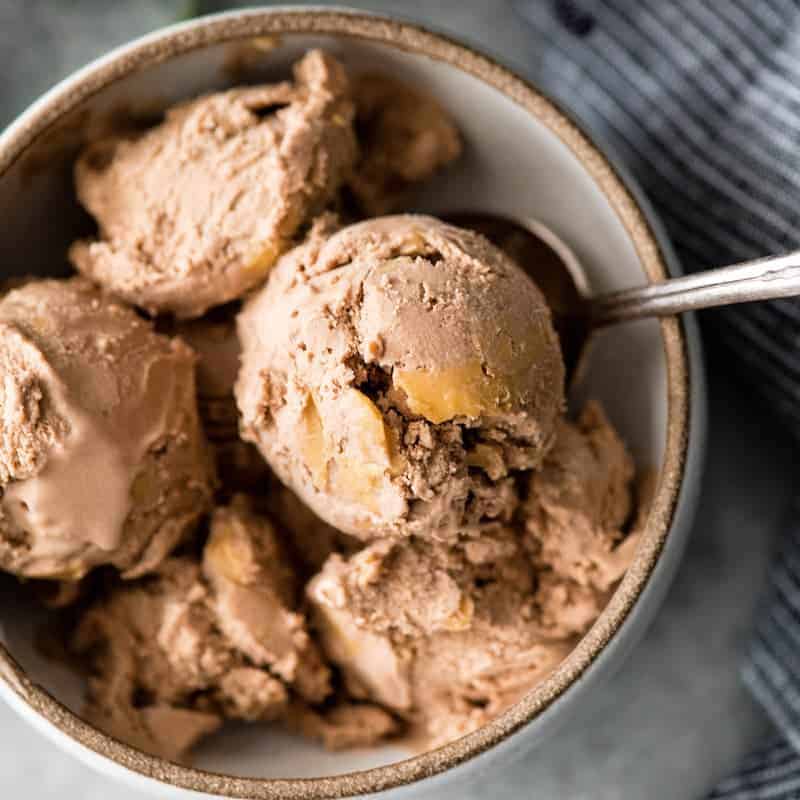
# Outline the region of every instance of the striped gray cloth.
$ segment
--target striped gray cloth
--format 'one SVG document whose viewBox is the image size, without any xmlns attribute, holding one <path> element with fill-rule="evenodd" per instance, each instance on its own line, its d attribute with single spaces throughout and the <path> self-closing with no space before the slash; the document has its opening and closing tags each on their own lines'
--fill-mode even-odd
<svg viewBox="0 0 800 800">
<path fill-rule="evenodd" d="M 514 9 L 528 24 L 538 58 L 536 78 L 549 93 L 564 102 L 619 154 L 653 202 L 687 271 L 708 268 L 800 247 L 800 0 L 514 0 Z M 717 785 L 713 798 L 800 798 L 800 502 L 772 569 L 770 584 L 743 670 L 744 680 L 776 725 L 780 736 L 750 756 L 737 773 Z M 800 442 L 800 301 L 790 299 L 732 307 L 705 315 L 708 334 L 736 352 L 731 361 Z"/>
</svg>

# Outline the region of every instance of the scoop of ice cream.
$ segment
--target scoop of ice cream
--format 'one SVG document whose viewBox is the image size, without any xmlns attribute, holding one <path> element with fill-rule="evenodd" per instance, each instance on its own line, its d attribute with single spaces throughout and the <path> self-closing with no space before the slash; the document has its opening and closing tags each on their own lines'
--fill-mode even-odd
<svg viewBox="0 0 800 800">
<path fill-rule="evenodd" d="M 72 641 L 72 649 L 93 661 L 88 717 L 104 730 L 147 751 L 178 759 L 200 738 L 218 727 L 224 719 L 267 720 L 285 716 L 292 696 L 305 703 L 318 703 L 330 693 L 330 673 L 308 635 L 303 617 L 295 608 L 299 588 L 269 520 L 253 513 L 243 499 L 237 498 L 231 506 L 216 509 L 201 564 L 188 558 L 169 558 L 155 575 L 133 583 L 119 583 L 84 613 Z M 170 732 L 174 730 L 181 734 L 173 740 Z"/>
<path fill-rule="evenodd" d="M 247 302 L 238 320 L 243 353 L 236 389 L 244 437 L 256 443 L 277 474 L 325 521 L 362 539 L 413 533 L 447 540 L 491 520 L 508 518 L 517 503 L 513 472 L 538 466 L 551 445 L 563 403 L 563 366 L 549 312 L 538 289 L 512 261 L 478 235 L 425 216 L 381 217 L 331 234 L 320 222 L 305 244 L 282 257 L 266 287 Z"/>
<path fill-rule="evenodd" d="M 168 111 L 164 122 L 138 137 L 119 137 L 92 143 L 79 159 L 75 174 L 79 199 L 99 223 L 99 239 L 74 243 L 69 255 L 78 270 L 123 298 L 153 313 L 171 311 L 182 317 L 198 316 L 210 307 L 232 300 L 262 282 L 278 255 L 286 248 L 299 228 L 325 207 L 351 168 L 357 151 L 352 127 L 353 107 L 344 70 L 335 59 L 319 51 L 310 51 L 294 67 L 294 82 L 241 88 L 192 100 Z"/>
<path fill-rule="evenodd" d="M 131 577 L 156 567 L 210 507 L 213 471 L 198 419 L 194 388 L 194 353 L 181 342 L 155 333 L 152 325 L 81 278 L 35 281 L 7 294 L 0 302 L 0 479 L 0 566 L 20 576 L 77 579 L 96 565 L 112 564 Z"/>
<path fill-rule="evenodd" d="M 295 610 L 300 590 L 288 558 L 270 521 L 252 512 L 242 497 L 236 497 L 230 507 L 216 509 L 212 520 L 210 537 L 204 549 L 203 573 L 213 592 L 213 608 L 217 625 L 234 649 L 259 666 L 267 667 L 306 700 L 319 703 L 330 691 L 330 676 L 307 632 L 303 616 Z"/>
<path fill-rule="evenodd" d="M 611 425 L 599 403 L 589 402 L 575 424 L 561 421 L 555 445 L 546 457 L 541 469 L 531 475 L 527 498 L 523 505 L 528 547 L 539 565 L 557 574 L 567 576 L 578 584 L 604 592 L 619 579 L 632 558 L 639 538 L 633 534 L 623 538 L 622 532 L 633 511 L 631 485 L 634 475 L 633 461 L 624 443 Z"/>
<path fill-rule="evenodd" d="M 570 650 L 575 631 L 563 639 L 550 640 L 539 623 L 535 570 L 511 532 L 499 528 L 477 539 L 483 549 L 474 553 L 466 546 L 411 539 L 375 542 L 347 561 L 334 555 L 307 589 L 322 647 L 344 675 L 346 688 L 353 697 L 373 701 L 409 719 L 412 734 L 438 744 L 476 728 L 508 706 L 554 667 Z M 590 595 L 575 602 L 591 604 L 585 614 L 588 622 L 599 610 Z"/>
<path fill-rule="evenodd" d="M 553 452 L 531 483 L 532 494 L 524 513 L 536 514 L 536 521 L 522 516 L 512 525 L 495 524 L 476 538 L 447 543 L 414 538 L 374 542 L 348 559 L 334 554 L 306 589 L 325 654 L 341 668 L 350 695 L 378 703 L 407 717 L 420 736 L 437 745 L 476 728 L 509 706 L 553 669 L 568 653 L 605 606 L 610 586 L 621 577 L 631 558 L 635 537 L 625 537 L 623 508 L 630 508 L 631 460 L 600 411 L 590 407 L 578 426 L 563 423 Z M 571 471 L 566 492 L 558 496 L 550 489 L 562 479 L 555 470 L 586 460 L 585 467 Z M 553 555 L 560 546 L 572 554 L 588 543 L 584 565 Z M 579 515 L 581 528 L 572 542 L 572 526 Z M 538 505 L 533 495 L 540 488 L 544 496 Z M 603 579 L 587 581 L 586 571 Z"/>
<path fill-rule="evenodd" d="M 446 112 L 437 101 L 412 87 L 383 75 L 365 74 L 354 81 L 354 94 L 356 106 L 356 122 L 361 153 L 348 184 L 366 216 L 377 216 L 397 210 L 413 185 L 431 178 L 435 173 L 459 157 L 462 149 L 459 132 Z"/>
</svg>

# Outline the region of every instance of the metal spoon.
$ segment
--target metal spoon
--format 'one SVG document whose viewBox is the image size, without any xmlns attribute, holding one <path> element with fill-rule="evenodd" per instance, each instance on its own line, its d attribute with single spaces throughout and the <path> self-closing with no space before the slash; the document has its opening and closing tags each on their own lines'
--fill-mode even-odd
<svg viewBox="0 0 800 800">
<path fill-rule="evenodd" d="M 571 249 L 547 226 L 536 220 L 519 220 L 487 214 L 459 213 L 448 215 L 447 220 L 460 226 L 477 230 L 510 255 L 535 279 L 550 305 L 561 344 L 568 376 L 574 375 L 592 331 L 609 325 L 646 317 L 662 317 L 690 311 L 738 303 L 800 295 L 800 251 L 767 257 L 664 281 L 646 286 L 592 296 L 583 267 Z"/>
</svg>

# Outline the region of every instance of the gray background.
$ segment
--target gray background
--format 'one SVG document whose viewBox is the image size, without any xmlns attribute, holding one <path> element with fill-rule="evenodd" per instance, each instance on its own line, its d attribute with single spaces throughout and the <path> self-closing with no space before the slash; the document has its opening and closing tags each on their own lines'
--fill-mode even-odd
<svg viewBox="0 0 800 800">
<path fill-rule="evenodd" d="M 726 356 L 711 349 L 709 453 L 701 507 L 685 560 L 664 608 L 643 643 L 613 680 L 587 704 L 579 717 L 522 764 L 474 784 L 465 800 L 490 796 L 497 798 L 648 798 L 652 800 L 699 797 L 769 731 L 767 723 L 738 680 L 738 662 L 746 643 L 772 544 L 790 495 L 791 451 L 781 432 L 724 373 Z M 0 0 L 0 128 L 57 79 L 119 43 L 190 14 L 224 8 L 225 3 L 172 0 L 139 0 L 135 3 L 91 0 Z M 132 800 L 142 796 L 93 773 L 55 748 L 5 706 L 0 704 L 0 797 L 71 798 Z M 448 0 L 433 3 L 422 0 L 374 0 L 348 4 L 418 18 L 477 42 L 534 75 L 538 56 L 527 48 L 524 26 L 504 2 Z"/>
</svg>

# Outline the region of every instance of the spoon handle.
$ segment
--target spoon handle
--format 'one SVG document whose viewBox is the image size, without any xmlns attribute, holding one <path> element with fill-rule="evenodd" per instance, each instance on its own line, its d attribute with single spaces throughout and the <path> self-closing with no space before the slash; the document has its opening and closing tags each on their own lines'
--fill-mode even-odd
<svg viewBox="0 0 800 800">
<path fill-rule="evenodd" d="M 800 295 L 800 250 L 783 255 L 767 257 L 727 267 L 705 271 L 637 288 L 597 296 L 588 300 L 592 328 L 638 318 L 667 316 L 683 312 L 732 304 Z"/>
</svg>

